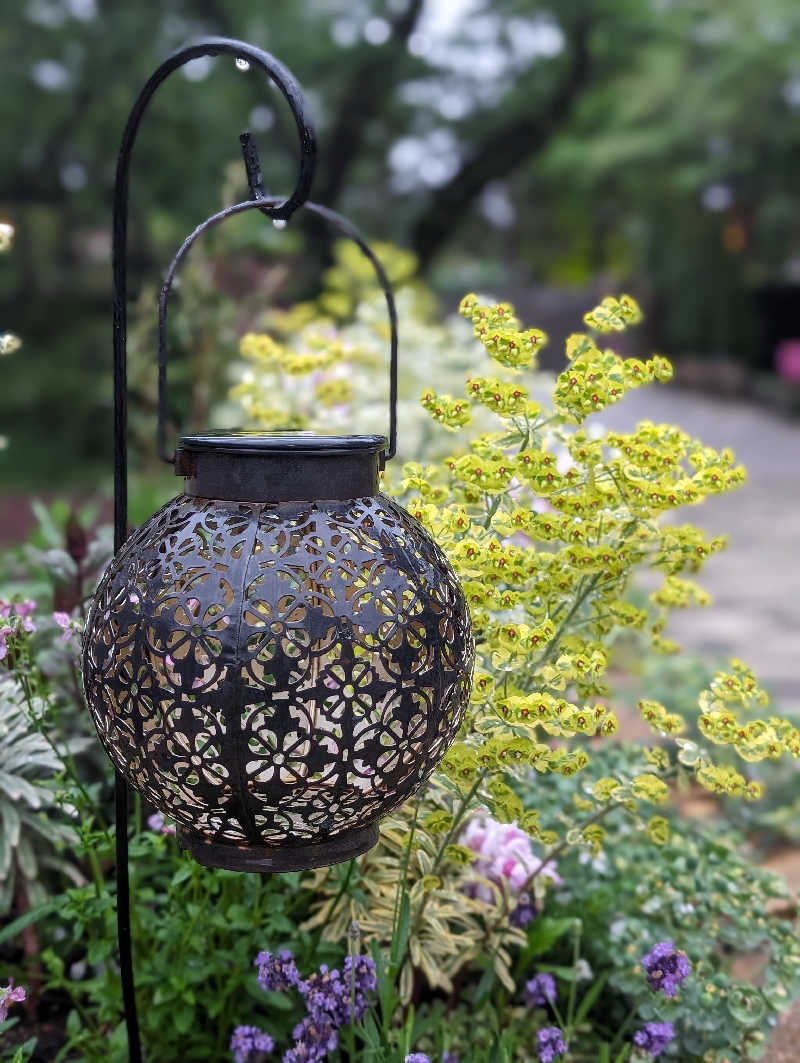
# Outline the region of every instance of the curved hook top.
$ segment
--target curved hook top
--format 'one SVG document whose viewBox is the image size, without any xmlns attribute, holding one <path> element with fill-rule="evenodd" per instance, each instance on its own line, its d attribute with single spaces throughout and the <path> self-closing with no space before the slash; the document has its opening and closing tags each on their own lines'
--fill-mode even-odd
<svg viewBox="0 0 800 1063">
<path fill-rule="evenodd" d="M 116 172 L 113 202 L 112 249 L 114 387 L 114 550 L 118 551 L 127 538 L 127 376 L 126 355 L 127 333 L 127 220 L 130 158 L 141 120 L 152 97 L 159 86 L 170 74 L 194 58 L 227 54 L 261 68 L 280 89 L 292 110 L 300 138 L 300 163 L 297 183 L 291 195 L 275 209 L 273 217 L 286 220 L 309 196 L 316 158 L 316 144 L 300 86 L 287 67 L 267 52 L 245 42 L 219 37 L 207 37 L 177 50 L 155 70 L 143 87 L 129 115 L 122 138 Z M 120 828 L 127 815 L 127 788 L 117 773 L 117 805 L 118 919 L 123 999 L 131 1063 L 142 1063 L 130 941 L 130 919 L 127 865 L 127 832 Z"/>
<path fill-rule="evenodd" d="M 127 325 L 127 220 L 130 161 L 133 147 L 143 115 L 154 93 L 169 75 L 191 60 L 199 57 L 226 54 L 245 61 L 263 70 L 278 87 L 287 101 L 294 117 L 300 140 L 300 165 L 295 189 L 287 199 L 274 208 L 272 215 L 275 219 L 288 220 L 309 195 L 316 161 L 316 141 L 301 88 L 291 71 L 271 54 L 247 42 L 221 37 L 202 38 L 175 51 L 157 68 L 144 85 L 129 115 L 120 146 L 114 190 L 112 240 L 114 385 L 115 529 L 115 551 L 119 549 L 127 537 L 127 382 L 126 359 Z"/>
<path fill-rule="evenodd" d="M 118 205 L 125 211 L 127 204 L 128 171 L 131 153 L 141 120 L 152 96 L 163 81 L 173 72 L 195 58 L 226 54 L 253 64 L 262 69 L 281 91 L 290 107 L 298 130 L 301 155 L 297 184 L 292 194 L 277 208 L 276 217 L 287 221 L 309 195 L 316 162 L 316 140 L 300 85 L 289 69 L 279 60 L 266 51 L 244 41 L 220 37 L 206 37 L 186 45 L 172 53 L 153 73 L 143 87 L 129 115 L 121 142 L 115 182 L 115 217 Z"/>
</svg>

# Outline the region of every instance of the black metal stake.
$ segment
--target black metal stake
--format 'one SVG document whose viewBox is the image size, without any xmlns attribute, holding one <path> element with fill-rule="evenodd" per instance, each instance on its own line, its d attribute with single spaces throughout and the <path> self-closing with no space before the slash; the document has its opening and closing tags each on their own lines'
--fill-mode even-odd
<svg viewBox="0 0 800 1063">
<path fill-rule="evenodd" d="M 129 178 L 131 154 L 142 117 L 157 88 L 170 74 L 191 60 L 203 56 L 228 55 L 254 65 L 264 71 L 283 93 L 294 115 L 300 138 L 301 155 L 298 180 L 293 194 L 273 209 L 272 218 L 287 219 L 307 198 L 312 181 L 316 156 L 315 137 L 305 112 L 305 104 L 300 87 L 289 70 L 269 53 L 245 42 L 210 36 L 177 50 L 155 70 L 140 93 L 129 116 L 123 135 L 117 165 L 113 207 L 112 284 L 114 383 L 114 539 L 115 554 L 123 545 L 128 537 L 127 420 L 127 225 Z M 131 945 L 127 822 L 128 818 L 128 787 L 118 770 L 115 775 L 117 912 L 119 954 L 130 1063 L 141 1063 L 142 1057 L 136 1004 Z"/>
<path fill-rule="evenodd" d="M 131 1063 L 141 1063 L 141 1048 L 134 983 L 130 918 L 130 894 L 128 852 L 128 784 L 119 771 L 115 770 L 116 873 L 117 891 L 117 925 L 123 1000 L 128 1037 L 129 1057 Z"/>
</svg>

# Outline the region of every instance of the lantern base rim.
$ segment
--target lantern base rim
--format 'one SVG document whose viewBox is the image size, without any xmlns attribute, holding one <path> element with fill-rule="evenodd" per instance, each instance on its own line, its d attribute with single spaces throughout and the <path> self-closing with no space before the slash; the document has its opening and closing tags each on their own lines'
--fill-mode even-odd
<svg viewBox="0 0 800 1063">
<path fill-rule="evenodd" d="M 178 829 L 177 838 L 180 847 L 186 849 L 197 862 L 207 867 L 246 872 L 284 872 L 306 870 L 327 866 L 349 860 L 362 854 L 372 848 L 378 841 L 378 827 L 376 822 L 367 826 L 342 832 L 324 841 L 302 845 L 270 846 L 241 845 L 205 842 L 202 838 Z"/>
</svg>

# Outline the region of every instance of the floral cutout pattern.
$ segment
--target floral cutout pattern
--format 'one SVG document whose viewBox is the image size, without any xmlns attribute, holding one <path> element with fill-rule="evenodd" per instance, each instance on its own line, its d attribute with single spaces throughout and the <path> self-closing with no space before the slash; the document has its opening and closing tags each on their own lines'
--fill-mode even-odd
<svg viewBox="0 0 800 1063">
<path fill-rule="evenodd" d="M 243 846 L 307 845 L 367 826 L 412 794 L 432 772 L 458 731 L 470 693 L 473 653 L 469 616 L 460 585 L 443 554 L 418 523 L 395 502 L 380 496 L 333 502 L 233 503 L 179 496 L 148 520 L 127 542 L 104 576 L 89 617 L 84 644 L 84 677 L 91 714 L 108 755 L 136 789 L 184 831 L 211 842 Z"/>
</svg>

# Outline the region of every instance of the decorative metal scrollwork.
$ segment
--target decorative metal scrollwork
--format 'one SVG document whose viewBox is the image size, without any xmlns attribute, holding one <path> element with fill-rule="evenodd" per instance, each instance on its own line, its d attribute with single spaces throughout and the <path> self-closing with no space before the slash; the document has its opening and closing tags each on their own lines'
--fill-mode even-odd
<svg viewBox="0 0 800 1063">
<path fill-rule="evenodd" d="M 130 538 L 105 575 L 86 626 L 84 673 L 90 708 L 103 744 L 116 766 L 153 805 L 174 818 L 196 857 L 203 859 L 203 845 L 230 847 L 226 866 L 240 866 L 235 848 L 249 849 L 248 866 L 295 866 L 305 863 L 300 848 L 321 844 L 351 856 L 347 840 L 404 800 L 430 775 L 458 730 L 469 695 L 473 645 L 462 591 L 446 559 L 424 530 L 397 504 L 381 495 L 342 501 L 255 503 L 213 501 L 181 495 L 155 514 Z M 274 865 L 271 848 L 286 850 Z"/>
</svg>

